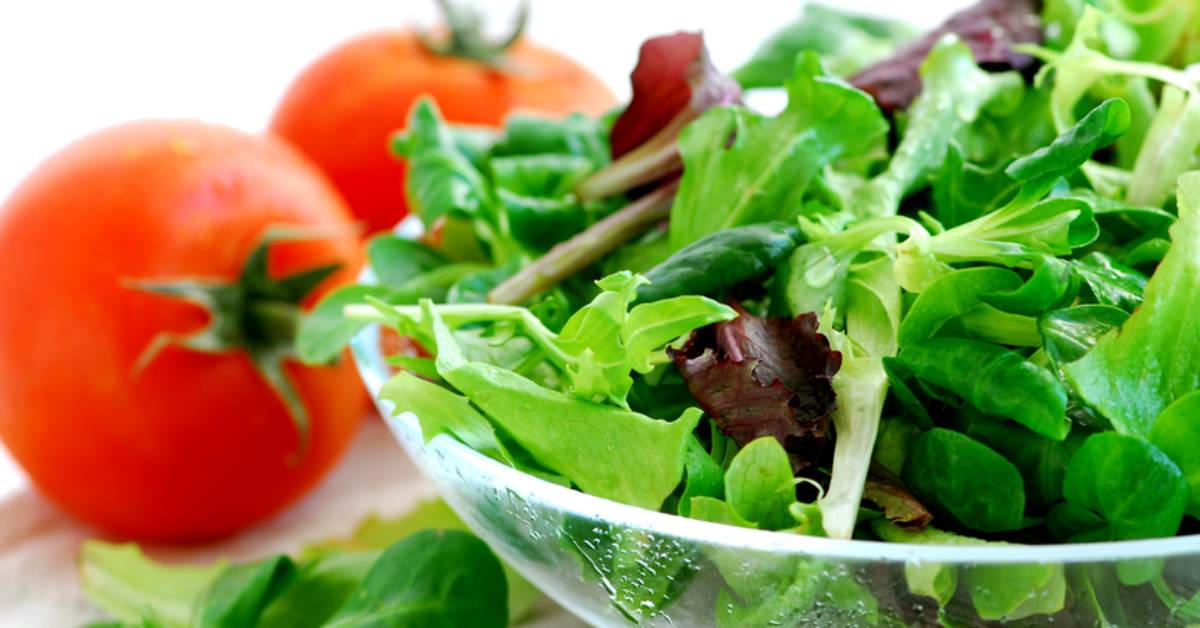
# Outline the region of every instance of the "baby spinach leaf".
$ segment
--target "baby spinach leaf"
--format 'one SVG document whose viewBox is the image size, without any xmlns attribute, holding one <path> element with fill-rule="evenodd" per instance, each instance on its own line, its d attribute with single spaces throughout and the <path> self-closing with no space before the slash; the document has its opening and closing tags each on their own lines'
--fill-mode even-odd
<svg viewBox="0 0 1200 628">
<path fill-rule="evenodd" d="M 775 437 L 788 453 L 796 470 L 813 463 L 826 438 L 828 421 L 835 406 L 831 380 L 841 364 L 841 354 L 830 350 L 829 340 L 817 331 L 817 317 L 811 313 L 794 318 L 760 318 L 741 310 L 737 319 L 697 330 L 682 349 L 671 353 L 692 394 L 724 434 L 742 447 L 763 436 Z"/>
<path fill-rule="evenodd" d="M 999 208 L 1011 200 L 1020 187 L 1020 182 L 1014 180 L 1005 173 L 1002 166 L 987 168 L 966 161 L 958 144 L 951 143 L 948 147 L 945 159 L 932 181 L 933 200 L 937 219 L 945 227 L 952 228 L 978 218 Z"/>
<path fill-rule="evenodd" d="M 1119 328 L 1102 337 L 1087 355 L 1065 367 L 1066 374 L 1080 397 L 1112 422 L 1113 427 L 1120 433 L 1142 435 L 1149 433 L 1155 419 L 1175 400 L 1200 387 L 1200 320 L 1194 314 L 1195 304 L 1200 302 L 1200 174 L 1193 173 L 1181 177 L 1179 191 L 1179 220 L 1171 229 L 1172 247 L 1145 288 L 1143 305 Z"/>
<path fill-rule="evenodd" d="M 788 84 L 789 104 L 775 119 L 736 106 L 712 109 L 687 127 L 679 139 L 685 172 L 671 212 L 670 235 L 672 246 L 676 251 L 705 236 L 732 227 L 793 218 L 798 212 L 805 189 L 823 167 L 840 157 L 865 150 L 886 132 L 887 126 L 878 109 L 865 94 L 824 73 L 816 56 L 808 53 L 797 64 L 795 73 Z"/>
<path fill-rule="evenodd" d="M 639 288 L 639 302 L 651 302 L 682 295 L 695 294 L 720 298 L 730 289 L 742 282 L 758 278 L 775 268 L 779 262 L 796 248 L 800 235 L 798 229 L 786 223 L 776 222 L 738 227 L 708 235 L 679 250 L 645 274 L 650 283 Z"/>
<path fill-rule="evenodd" d="M 1028 361 L 1019 354 L 994 344 L 960 338 L 930 338 L 905 345 L 898 355 L 900 363 L 924 380 L 960 395 L 975 407 L 987 413 L 1010 419 L 1045 437 L 1060 441 L 1066 437 L 1071 425 L 1066 415 L 1068 397 L 1066 389 L 1051 372 Z"/>
<path fill-rule="evenodd" d="M 432 334 L 436 341 L 438 373 L 485 413 L 544 467 L 562 475 L 590 494 L 641 507 L 658 509 L 681 481 L 687 441 L 702 415 L 698 410 L 688 412 L 673 422 L 660 421 L 634 412 L 581 399 L 543 387 L 511 371 L 482 363 L 468 361 L 437 310 L 427 301 L 422 306 L 425 324 L 432 326 Z M 639 473 L 629 473 L 630 469 L 640 469 Z"/>
<path fill-rule="evenodd" d="M 810 51 L 819 54 L 830 71 L 839 76 L 850 75 L 887 56 L 899 45 L 913 38 L 917 34 L 909 27 L 893 20 L 850 14 L 830 6 L 811 4 L 805 7 L 799 19 L 782 27 L 759 46 L 749 60 L 733 72 L 733 77 L 746 89 L 781 86 L 792 75 L 797 57 L 801 52 Z"/>
<path fill-rule="evenodd" d="M 287 556 L 276 556 L 256 563 L 229 566 L 224 568 L 199 600 L 196 625 L 203 628 L 253 628 L 258 625 L 264 609 L 283 593 L 298 578 L 297 566 Z"/>
<path fill-rule="evenodd" d="M 916 341 L 933 337 L 947 322 L 979 306 L 985 296 L 1016 290 L 1023 286 L 1020 277 L 1013 271 L 1001 268 L 983 266 L 959 270 L 941 277 L 922 291 L 901 322 L 898 332 L 898 340 L 901 347 Z"/>
<path fill-rule="evenodd" d="M 1200 390 L 1183 396 L 1171 404 L 1157 419 L 1150 433 L 1150 441 L 1164 453 L 1179 467 L 1188 483 L 1190 489 L 1187 513 L 1194 517 L 1200 517 L 1200 419 Z"/>
<path fill-rule="evenodd" d="M 347 603 L 326 625 L 330 628 L 346 628 L 365 625 L 382 625 L 404 627 L 455 627 L 459 626 L 502 627 L 507 625 L 507 588 L 500 562 L 484 543 L 470 534 L 454 530 L 439 531 L 429 530 L 411 536 L 389 548 L 378 559 Z"/>
<path fill-rule="evenodd" d="M 1019 471 L 1004 458 L 989 448 L 965 435 L 947 429 L 935 428 L 917 439 L 905 463 L 903 476 L 906 484 L 926 503 L 936 506 L 967 527 L 986 532 L 997 532 L 1018 529 L 1022 525 L 1025 502 L 1024 487 Z"/>
<path fill-rule="evenodd" d="M 1152 444 L 1138 438 L 1113 432 L 1105 432 L 1090 436 L 1072 459 L 1064 480 L 1064 494 L 1068 502 L 1096 513 L 1106 521 L 1108 538 L 1122 540 L 1171 536 L 1176 534 L 1189 501 L 1188 484 L 1178 466 L 1164 453 Z"/>
<path fill-rule="evenodd" d="M 988 417 L 969 407 L 961 412 L 970 416 L 964 432 L 1004 456 L 1018 468 L 1024 481 L 1027 505 L 1034 507 L 1045 507 L 1061 500 L 1063 479 L 1070 459 L 1086 439 L 1088 433 L 1078 429 L 1074 430 L 1062 441 L 1045 438 L 1022 426 L 1009 421 Z"/>
<path fill-rule="evenodd" d="M 762 437 L 751 442 L 738 451 L 725 475 L 725 499 L 741 519 L 754 523 L 760 529 L 779 530 L 793 526 L 795 522 L 788 509 L 790 505 L 796 501 L 795 484 L 788 455 L 778 441 L 770 437 Z"/>
</svg>

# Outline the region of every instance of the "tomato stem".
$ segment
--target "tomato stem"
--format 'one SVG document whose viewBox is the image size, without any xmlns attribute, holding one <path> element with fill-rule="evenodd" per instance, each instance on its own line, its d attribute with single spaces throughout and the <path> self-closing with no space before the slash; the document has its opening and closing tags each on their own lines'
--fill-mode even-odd
<svg viewBox="0 0 1200 628">
<path fill-rule="evenodd" d="M 498 41 L 490 39 L 484 31 L 486 21 L 482 12 L 473 5 L 463 3 L 458 0 L 436 0 L 449 34 L 442 43 L 434 40 L 427 31 L 417 31 L 417 38 L 428 51 L 436 55 L 466 58 L 497 68 L 502 67 L 504 54 L 523 36 L 529 17 L 529 6 L 527 0 L 521 0 L 512 30 Z"/>
</svg>

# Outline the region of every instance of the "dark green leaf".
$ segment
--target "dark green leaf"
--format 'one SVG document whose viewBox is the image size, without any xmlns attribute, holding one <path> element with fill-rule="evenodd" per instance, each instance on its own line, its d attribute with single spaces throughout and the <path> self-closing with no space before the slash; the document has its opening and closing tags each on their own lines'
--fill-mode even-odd
<svg viewBox="0 0 1200 628">
<path fill-rule="evenodd" d="M 1083 305 L 1046 313 L 1039 318 L 1039 326 L 1042 336 L 1045 350 L 1055 368 L 1060 370 L 1066 364 L 1080 358 L 1090 350 L 1102 336 L 1121 325 L 1128 317 L 1128 313 L 1120 309 L 1106 305 Z"/>
<path fill-rule="evenodd" d="M 997 532 L 1017 529 L 1022 526 L 1025 500 L 1022 478 L 1015 467 L 996 452 L 963 434 L 936 427 L 917 439 L 905 463 L 903 476 L 906 483 L 926 503 L 939 508 L 967 527 L 986 532 Z"/>
<path fill-rule="evenodd" d="M 1072 262 L 1073 267 L 1086 283 L 1098 302 L 1102 304 L 1117 307 L 1130 313 L 1142 303 L 1144 290 L 1148 280 L 1140 273 L 1113 260 L 1099 252 L 1093 252 L 1077 261 Z"/>
<path fill-rule="evenodd" d="M 1188 482 L 1190 493 L 1187 511 L 1189 515 L 1200 518 L 1200 391 L 1196 391 L 1180 398 L 1171 404 L 1157 419 L 1150 433 L 1150 441 L 1167 455 L 1179 468 Z"/>
<path fill-rule="evenodd" d="M 990 293 L 981 296 L 981 301 L 1006 312 L 1017 314 L 1035 316 L 1055 307 L 1073 300 L 1079 288 L 1079 281 L 1070 263 L 1048 256 L 1040 259 L 1034 269 L 1033 275 L 1019 288 L 1010 291 Z"/>
<path fill-rule="evenodd" d="M 331 628 L 378 626 L 422 628 L 473 626 L 502 628 L 507 625 L 507 587 L 500 563 L 484 543 L 470 534 L 456 530 L 438 531 L 429 530 L 415 534 L 395 544 L 381 555 L 347 603 L 327 625 Z"/>
<path fill-rule="evenodd" d="M 899 361 L 919 377 L 942 388 L 953 391 L 984 412 L 1013 420 L 1048 438 L 1062 441 L 1070 430 L 1070 423 L 1066 416 L 1067 390 L 1051 372 L 1026 360 L 1019 354 L 994 344 L 960 338 L 932 338 L 911 343 L 902 348 L 898 356 Z"/>
<path fill-rule="evenodd" d="M 253 628 L 258 625 L 264 609 L 285 591 L 297 578 L 298 571 L 296 565 L 287 556 L 278 556 L 255 563 L 227 566 L 209 587 L 199 603 L 196 625 L 205 628 Z"/>
<path fill-rule="evenodd" d="M 1145 287 L 1143 305 L 1116 331 L 1104 336 L 1084 357 L 1064 367 L 1069 379 L 1081 398 L 1111 421 L 1114 428 L 1121 433 L 1146 435 L 1161 412 L 1176 399 L 1200 388 L 1200 318 L 1195 315 L 1196 305 L 1200 300 L 1200 174 L 1192 173 L 1180 179 L 1179 203 L 1180 219 L 1171 229 L 1173 246 Z"/>
<path fill-rule="evenodd" d="M 639 301 L 652 302 L 681 295 L 692 294 L 720 297 L 729 289 L 744 281 L 754 279 L 775 268 L 778 263 L 795 249 L 800 236 L 798 229 L 786 223 L 769 223 L 739 227 L 711 234 L 681 249 L 645 274 L 650 283 L 639 288 Z"/>
<path fill-rule="evenodd" d="M 984 296 L 1018 289 L 1023 285 L 1020 278 L 1014 271 L 993 267 L 979 267 L 955 271 L 938 279 L 920 294 L 901 323 L 897 334 L 901 346 L 936 335 L 945 323 L 979 306 Z"/>
<path fill-rule="evenodd" d="M 373 237 L 367 244 L 367 256 L 376 279 L 384 285 L 392 287 L 403 286 L 414 278 L 447 263 L 446 259 L 440 254 L 421 243 L 414 240 L 387 235 Z"/>
<path fill-rule="evenodd" d="M 1096 513 L 1105 520 L 1110 537 L 1119 540 L 1173 536 L 1177 532 L 1189 499 L 1188 484 L 1178 466 L 1164 453 L 1153 445 L 1141 439 L 1112 432 L 1092 435 L 1074 456 L 1067 470 L 1064 482 L 1064 494 L 1068 502 Z"/>
<path fill-rule="evenodd" d="M 1131 116 L 1128 105 L 1121 99 L 1108 99 L 1090 112 L 1071 129 L 1054 140 L 1052 144 L 1014 162 L 1005 170 L 1012 178 L 1023 181 L 1036 179 L 1051 180 L 1072 174 L 1084 164 L 1096 150 L 1112 144 L 1130 128 Z"/>
</svg>

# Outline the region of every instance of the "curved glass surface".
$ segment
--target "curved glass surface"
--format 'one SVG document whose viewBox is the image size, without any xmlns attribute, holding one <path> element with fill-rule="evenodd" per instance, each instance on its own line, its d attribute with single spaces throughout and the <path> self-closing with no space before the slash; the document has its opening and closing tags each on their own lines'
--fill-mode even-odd
<svg viewBox="0 0 1200 628">
<path fill-rule="evenodd" d="M 1023 546 L 952 546 L 836 540 L 724 526 L 623 505 L 538 479 L 492 460 L 443 435 L 425 444 L 416 417 L 409 412 L 393 418 L 390 403 L 378 402 L 395 436 L 453 509 L 514 568 L 567 609 L 594 625 L 711 626 L 987 626 L 1187 626 L 1200 621 L 1200 536 L 1094 544 Z M 374 398 L 390 372 L 379 349 L 379 329 L 370 327 L 356 338 L 351 348 L 363 379 Z"/>
</svg>

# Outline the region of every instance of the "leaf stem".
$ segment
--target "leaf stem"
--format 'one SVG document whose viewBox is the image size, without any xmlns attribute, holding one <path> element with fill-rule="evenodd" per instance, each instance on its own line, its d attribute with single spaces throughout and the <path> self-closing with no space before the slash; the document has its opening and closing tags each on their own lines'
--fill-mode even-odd
<svg viewBox="0 0 1200 628">
<path fill-rule="evenodd" d="M 662 186 L 630 204 L 568 240 L 557 245 L 545 255 L 496 287 L 488 295 L 488 303 L 513 305 L 521 303 L 570 277 L 652 226 L 668 217 L 678 184 L 677 180 Z"/>
</svg>

